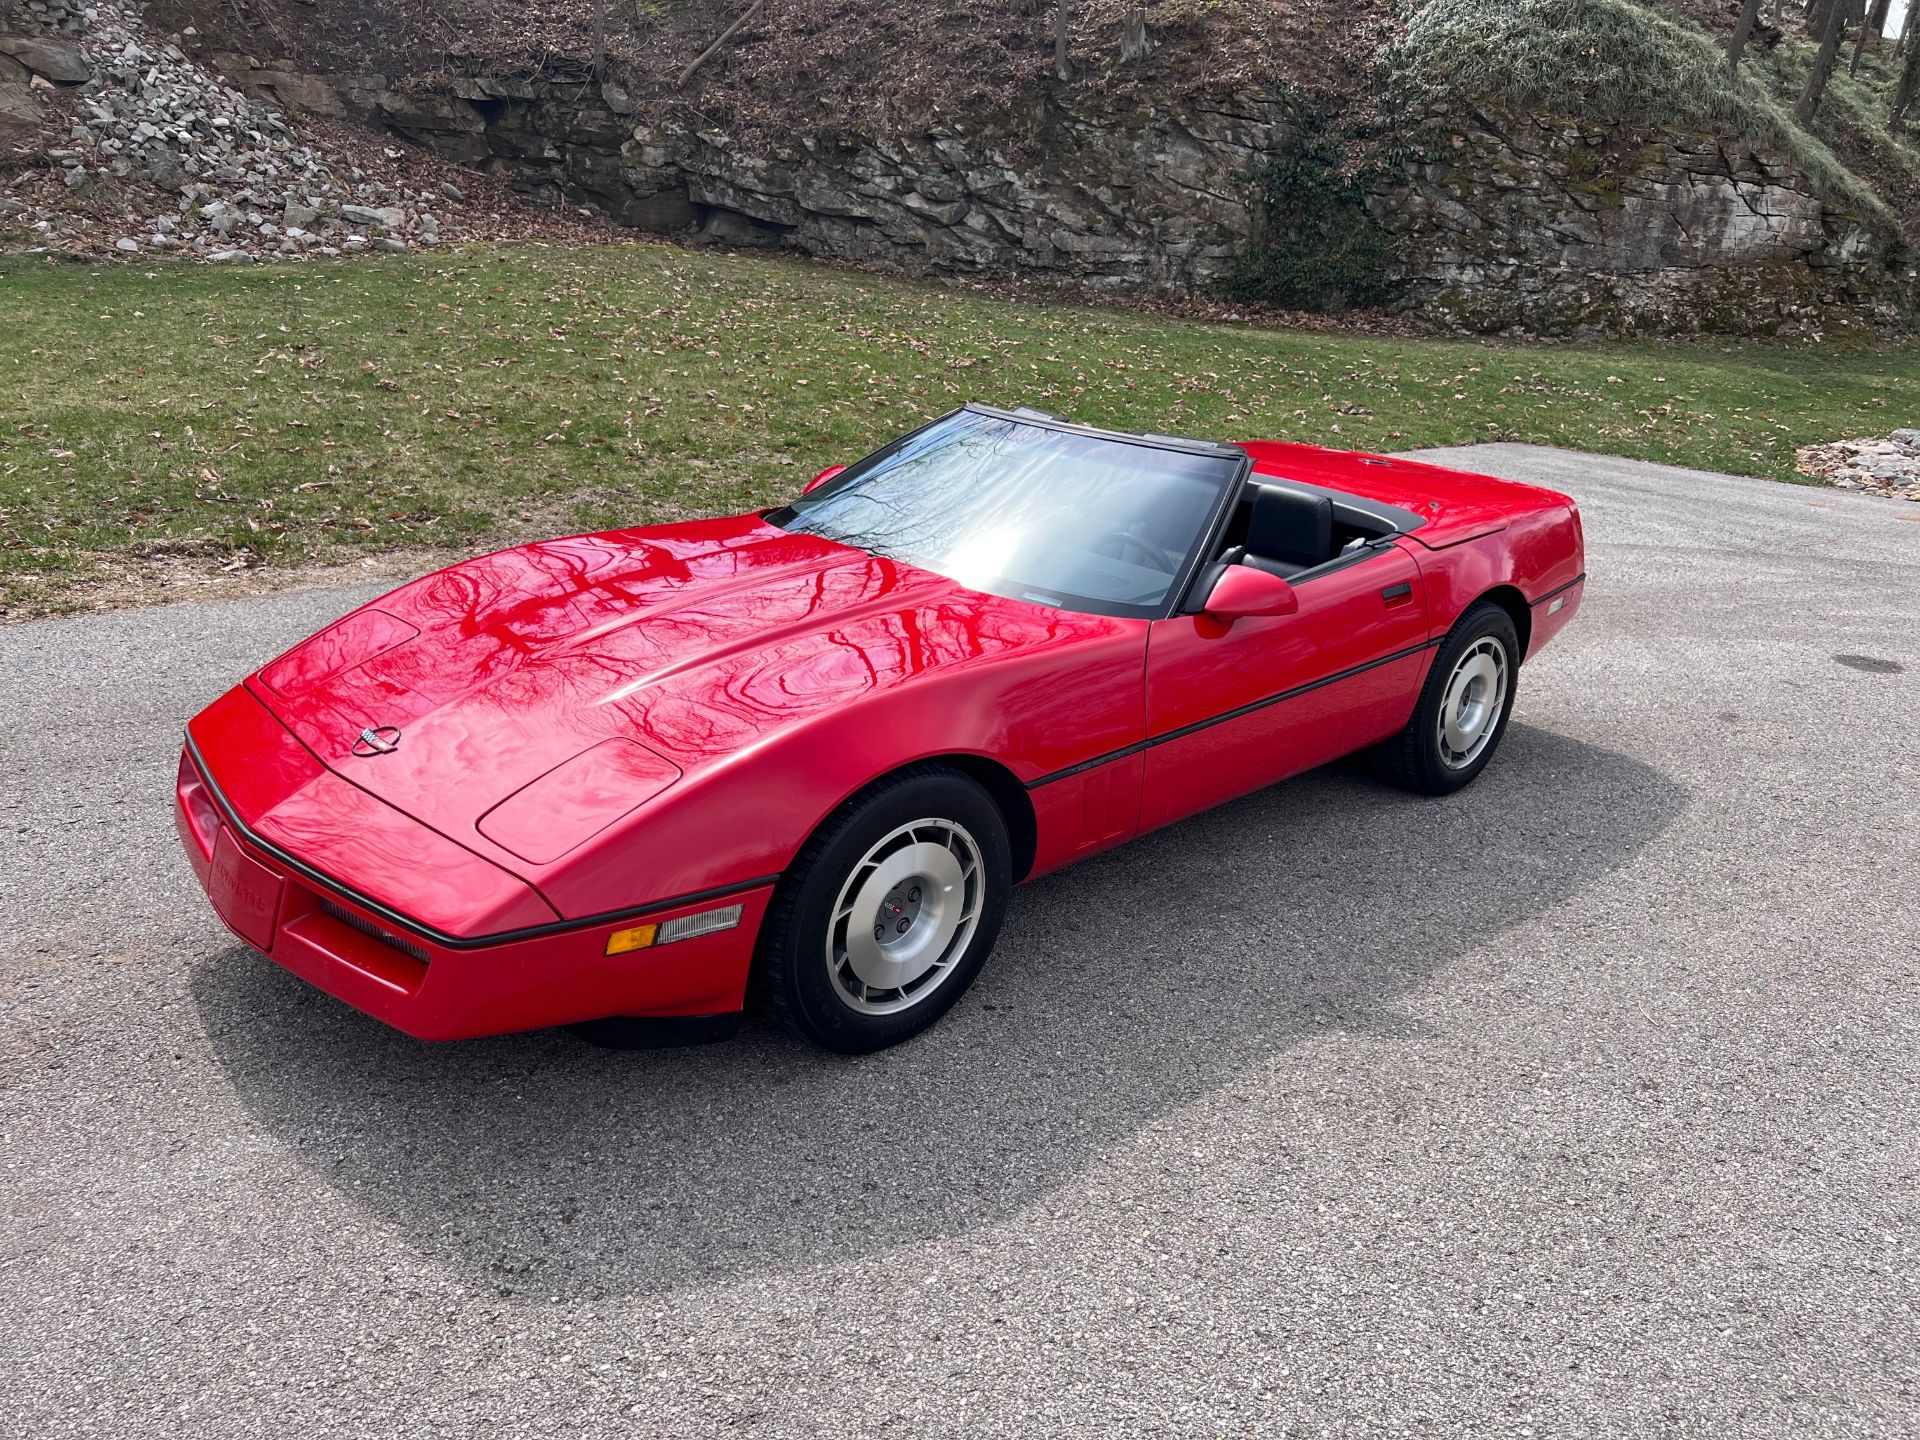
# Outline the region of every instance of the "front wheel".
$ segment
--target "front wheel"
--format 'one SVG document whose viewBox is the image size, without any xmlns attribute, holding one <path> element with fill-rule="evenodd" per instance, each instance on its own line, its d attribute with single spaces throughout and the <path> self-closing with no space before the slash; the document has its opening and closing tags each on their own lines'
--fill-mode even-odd
<svg viewBox="0 0 1920 1440">
<path fill-rule="evenodd" d="M 1447 795 L 1469 784 L 1491 760 L 1505 732 L 1516 693 L 1520 649 L 1516 627 L 1509 613 L 1500 605 L 1485 600 L 1468 609 L 1445 639 L 1425 682 L 1409 723 L 1398 735 L 1381 745 L 1376 753 L 1387 778 L 1406 789 L 1429 795 Z"/>
<path fill-rule="evenodd" d="M 842 805 L 807 842 L 777 889 L 762 935 L 762 973 L 773 1012 L 787 1027 L 828 1049 L 862 1054 L 901 1042 L 935 1022 L 973 982 L 991 949 L 1005 912 L 1010 884 L 1010 849 L 1005 822 L 990 796 L 974 780 L 944 767 L 921 766 L 881 782 Z"/>
</svg>

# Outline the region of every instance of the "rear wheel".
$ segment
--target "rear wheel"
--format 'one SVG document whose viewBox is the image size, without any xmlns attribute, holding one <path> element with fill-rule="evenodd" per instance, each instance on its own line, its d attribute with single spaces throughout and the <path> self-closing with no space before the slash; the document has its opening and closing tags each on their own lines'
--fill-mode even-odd
<svg viewBox="0 0 1920 1440">
<path fill-rule="evenodd" d="M 1515 698 L 1520 650 L 1515 622 L 1503 607 L 1490 601 L 1481 601 L 1464 614 L 1442 644 L 1408 724 L 1397 736 L 1381 745 L 1375 753 L 1387 778 L 1407 789 L 1430 795 L 1445 795 L 1465 787 L 1488 765 L 1504 735 Z"/>
<path fill-rule="evenodd" d="M 970 778 L 943 767 L 921 766 L 889 778 L 843 804 L 809 840 L 777 889 L 762 935 L 761 969 L 772 1011 L 787 1027 L 829 1049 L 862 1054 L 898 1043 L 934 1023 L 973 981 L 997 937 L 1010 890 L 1010 849 L 1005 822 L 989 795 Z"/>
</svg>

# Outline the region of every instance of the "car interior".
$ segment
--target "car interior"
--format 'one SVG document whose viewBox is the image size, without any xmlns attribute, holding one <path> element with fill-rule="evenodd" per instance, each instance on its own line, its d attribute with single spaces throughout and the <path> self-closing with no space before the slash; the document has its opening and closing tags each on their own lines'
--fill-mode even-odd
<svg viewBox="0 0 1920 1440">
<path fill-rule="evenodd" d="M 1270 476 L 1248 480 L 1228 525 L 1216 562 L 1246 565 L 1291 580 L 1397 533 L 1394 524 L 1353 504 L 1333 493 L 1299 483 L 1275 482 Z"/>
</svg>

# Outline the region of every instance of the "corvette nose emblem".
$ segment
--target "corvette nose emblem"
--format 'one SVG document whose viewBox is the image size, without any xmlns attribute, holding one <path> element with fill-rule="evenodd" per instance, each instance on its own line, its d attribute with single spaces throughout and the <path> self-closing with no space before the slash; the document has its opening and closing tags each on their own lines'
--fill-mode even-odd
<svg viewBox="0 0 1920 1440">
<path fill-rule="evenodd" d="M 352 754 L 363 759 L 391 753 L 397 749 L 401 733 L 397 727 L 383 726 L 363 729 L 352 746 Z"/>
</svg>

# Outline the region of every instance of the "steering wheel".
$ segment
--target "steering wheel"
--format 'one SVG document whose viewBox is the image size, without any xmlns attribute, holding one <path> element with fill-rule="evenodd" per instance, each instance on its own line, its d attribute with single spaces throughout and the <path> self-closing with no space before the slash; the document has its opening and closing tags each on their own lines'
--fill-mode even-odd
<svg viewBox="0 0 1920 1440">
<path fill-rule="evenodd" d="M 1136 563 L 1144 556 L 1146 568 L 1172 575 L 1179 571 L 1180 557 L 1130 528 L 1112 533 L 1092 547 L 1095 553 L 1110 554 L 1115 558 Z"/>
</svg>

